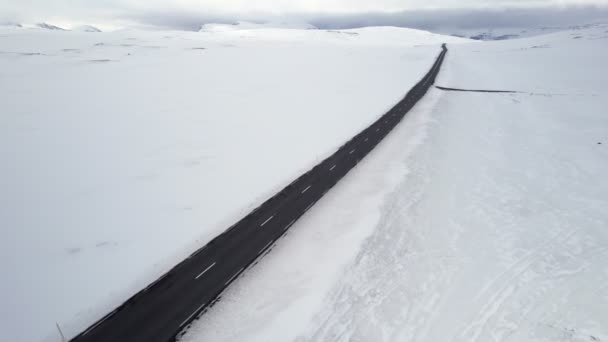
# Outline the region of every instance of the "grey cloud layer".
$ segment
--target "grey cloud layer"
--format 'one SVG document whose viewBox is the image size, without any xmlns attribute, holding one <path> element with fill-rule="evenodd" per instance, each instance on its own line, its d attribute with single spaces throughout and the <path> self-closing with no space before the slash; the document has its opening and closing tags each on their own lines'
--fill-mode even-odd
<svg viewBox="0 0 608 342">
<path fill-rule="evenodd" d="M 312 0 L 305 1 L 283 0 L 261 0 L 257 1 L 243 0 L 182 0 L 176 3 L 162 0 L 79 0 L 0 0 L 0 21 L 27 22 L 50 21 L 100 23 L 119 20 L 125 23 L 133 23 L 179 29 L 197 29 L 202 24 L 212 22 L 230 23 L 239 20 L 259 22 L 272 21 L 305 21 L 321 28 L 349 28 L 365 26 L 390 25 L 435 30 L 445 28 L 473 29 L 477 28 L 558 26 L 569 25 L 608 19 L 608 0 L 493 0 L 491 9 L 487 8 L 488 0 Z M 402 11 L 394 11 L 399 5 L 409 9 Z M 588 5 L 571 5 L 575 3 Z"/>
<path fill-rule="evenodd" d="M 461 9 L 409 11 L 389 14 L 383 13 L 369 13 L 365 15 L 331 16 L 322 16 L 311 21 L 315 26 L 325 28 L 348 28 L 366 26 L 385 25 L 411 27 L 429 30 L 436 30 L 450 28 L 472 29 L 479 28 L 537 27 L 544 26 L 563 26 L 598 21 L 608 20 L 608 7 L 588 6 L 568 6 L 570 7 L 547 8 L 516 8 L 496 10 L 488 9 Z"/>
<path fill-rule="evenodd" d="M 456 28 L 463 29 L 525 27 L 563 26 L 600 21 L 608 21 L 608 7 L 600 6 L 570 6 L 553 8 L 516 8 L 496 10 L 488 9 L 460 9 L 416 10 L 388 13 L 375 12 L 351 14 L 332 14 L 318 13 L 277 15 L 261 13 L 251 13 L 238 15 L 230 14 L 219 14 L 173 11 L 163 11 L 159 12 L 151 11 L 131 16 L 128 18 L 144 24 L 180 29 L 191 30 L 198 29 L 201 24 L 210 22 L 229 23 L 239 20 L 259 22 L 274 21 L 292 21 L 307 22 L 317 27 L 325 29 L 337 29 L 354 28 L 368 26 L 397 26 L 433 30 Z"/>
</svg>

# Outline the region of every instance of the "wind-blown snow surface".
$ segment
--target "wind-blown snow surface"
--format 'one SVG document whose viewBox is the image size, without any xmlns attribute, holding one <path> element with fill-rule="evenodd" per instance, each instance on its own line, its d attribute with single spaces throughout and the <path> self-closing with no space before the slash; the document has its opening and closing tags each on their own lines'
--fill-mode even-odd
<svg viewBox="0 0 608 342">
<path fill-rule="evenodd" d="M 189 329 L 182 341 L 513 341 L 608 341 L 608 117 L 605 112 L 608 107 L 608 26 L 597 26 L 581 31 L 571 31 L 527 39 L 500 42 L 451 45 L 437 84 L 450 87 L 517 90 L 521 94 L 498 94 L 431 91 L 380 146 L 299 221 L 258 265 L 244 273 L 213 308 Z"/>
<path fill-rule="evenodd" d="M 203 32 L 216 32 L 239 31 L 248 31 L 258 29 L 275 29 L 279 28 L 284 29 L 299 29 L 303 30 L 316 29 L 316 27 L 310 24 L 305 23 L 291 22 L 276 22 L 258 23 L 243 21 L 238 21 L 231 24 L 219 24 L 215 23 L 205 24 L 201 26 L 200 31 Z"/>
<path fill-rule="evenodd" d="M 0 31 L 0 263 L 3 275 L 0 285 L 0 341 L 60 340 L 54 322 L 58 322 L 68 337 L 75 335 L 197 249 L 328 154 L 389 109 L 427 71 L 439 51 L 439 43 L 459 40 L 408 29 L 374 28 L 336 32 L 274 29 L 234 30 L 227 32 L 156 32 L 124 31 L 109 33 L 65 32 L 4 27 Z"/>
</svg>

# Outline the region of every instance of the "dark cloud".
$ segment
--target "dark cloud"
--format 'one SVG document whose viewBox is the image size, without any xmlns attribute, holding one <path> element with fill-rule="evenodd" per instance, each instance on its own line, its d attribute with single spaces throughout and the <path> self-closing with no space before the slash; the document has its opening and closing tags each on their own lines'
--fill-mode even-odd
<svg viewBox="0 0 608 342">
<path fill-rule="evenodd" d="M 185 12 L 174 11 L 144 12 L 134 15 L 128 15 L 124 18 L 133 20 L 143 24 L 161 27 L 188 30 L 195 30 L 205 23 L 231 23 L 237 21 L 267 22 L 292 21 L 306 22 L 323 29 L 343 29 L 370 26 L 393 26 L 415 28 L 433 31 L 445 31 L 451 29 L 465 29 L 527 27 L 560 27 L 602 21 L 608 21 L 608 6 L 566 6 L 568 7 L 526 8 L 509 8 L 497 10 L 485 9 L 455 9 L 417 10 L 387 13 L 376 12 L 351 14 L 317 14 L 313 13 L 276 15 L 261 13 L 233 14 Z"/>
<path fill-rule="evenodd" d="M 141 25 L 184 30 L 196 30 L 204 23 L 231 23 L 236 21 L 269 22 L 305 22 L 324 29 L 340 29 L 370 26 L 395 26 L 416 28 L 447 33 L 450 29 L 465 30 L 519 27 L 566 26 L 608 20 L 608 0 L 576 0 L 605 5 L 557 5 L 568 3 L 572 4 L 575 0 L 491 0 L 494 9 L 485 8 L 487 0 L 382 0 L 372 1 L 332 0 L 326 3 L 317 1 L 263 0 L 252 2 L 244 0 L 184 0 L 177 3 L 160 0 L 135 1 L 129 0 L 95 0 L 85 1 L 63 0 L 0 0 L 0 22 L 20 22 L 24 23 L 47 22 L 59 24 L 81 23 L 101 24 L 108 23 L 114 26 L 129 26 L 134 23 Z M 394 8 L 408 4 L 412 5 L 413 10 L 387 12 L 386 8 Z M 305 8 L 298 9 L 294 4 L 310 4 Z M 365 8 L 374 8 L 373 12 L 361 12 Z M 459 4 L 465 7 L 459 10 L 454 7 Z M 326 12 L 334 7 L 337 12 Z M 375 6 L 361 6 L 367 3 Z M 259 3 L 266 6 L 253 6 Z"/>
<path fill-rule="evenodd" d="M 467 29 L 490 28 L 529 27 L 556 26 L 565 26 L 598 21 L 608 20 L 608 7 L 588 6 L 574 6 L 561 8 L 517 8 L 496 10 L 480 9 L 462 9 L 406 11 L 398 13 L 370 13 L 362 15 L 338 16 L 328 16 L 312 19 L 311 23 L 320 28 L 330 28 L 334 29 L 384 25 L 416 28 L 428 30 L 439 30 L 452 28 Z"/>
</svg>

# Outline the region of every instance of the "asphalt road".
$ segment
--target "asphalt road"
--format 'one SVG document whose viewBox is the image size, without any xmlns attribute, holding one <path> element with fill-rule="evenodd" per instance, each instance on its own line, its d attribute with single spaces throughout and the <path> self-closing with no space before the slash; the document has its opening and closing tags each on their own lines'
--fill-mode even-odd
<svg viewBox="0 0 608 342">
<path fill-rule="evenodd" d="M 184 328 L 214 302 L 225 288 L 255 261 L 327 192 L 379 143 L 400 121 L 433 84 L 448 49 L 444 45 L 441 53 L 427 75 L 415 85 L 399 103 L 370 126 L 345 143 L 338 151 L 305 173 L 238 222 L 123 304 L 71 340 L 77 342 L 160 342 L 173 341 Z"/>
</svg>

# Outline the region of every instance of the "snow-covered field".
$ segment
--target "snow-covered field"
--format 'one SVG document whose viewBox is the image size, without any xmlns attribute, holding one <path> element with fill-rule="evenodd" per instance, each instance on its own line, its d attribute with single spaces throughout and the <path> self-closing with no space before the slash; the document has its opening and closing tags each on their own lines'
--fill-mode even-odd
<svg viewBox="0 0 608 342">
<path fill-rule="evenodd" d="M 545 35 L 569 30 L 573 31 L 595 27 L 597 25 L 593 23 L 588 24 L 565 26 L 552 26 L 530 27 L 512 27 L 480 29 L 445 29 L 438 33 L 446 34 L 478 40 L 501 40 L 521 38 L 528 38 L 536 36 Z"/>
<path fill-rule="evenodd" d="M 523 93 L 499 94 L 431 91 L 377 149 L 301 219 L 258 265 L 244 273 L 224 294 L 222 300 L 190 328 L 182 341 L 514 341 L 608 341 L 608 90 L 608 24 L 513 41 L 452 45 L 437 83 L 448 87 L 515 90 Z"/>
<path fill-rule="evenodd" d="M 59 341 L 56 321 L 68 336 L 76 334 L 156 278 L 336 148 L 391 107 L 427 71 L 439 51 L 439 43 L 461 41 L 420 31 L 390 28 L 370 28 L 347 31 L 301 30 L 210 26 L 201 32 L 121 31 L 107 33 L 0 27 L 0 265 L 3 275 L 0 285 L 0 341 Z M 361 203 L 377 199 L 355 192 Z M 355 242 L 363 237 L 353 233 Z"/>
</svg>

